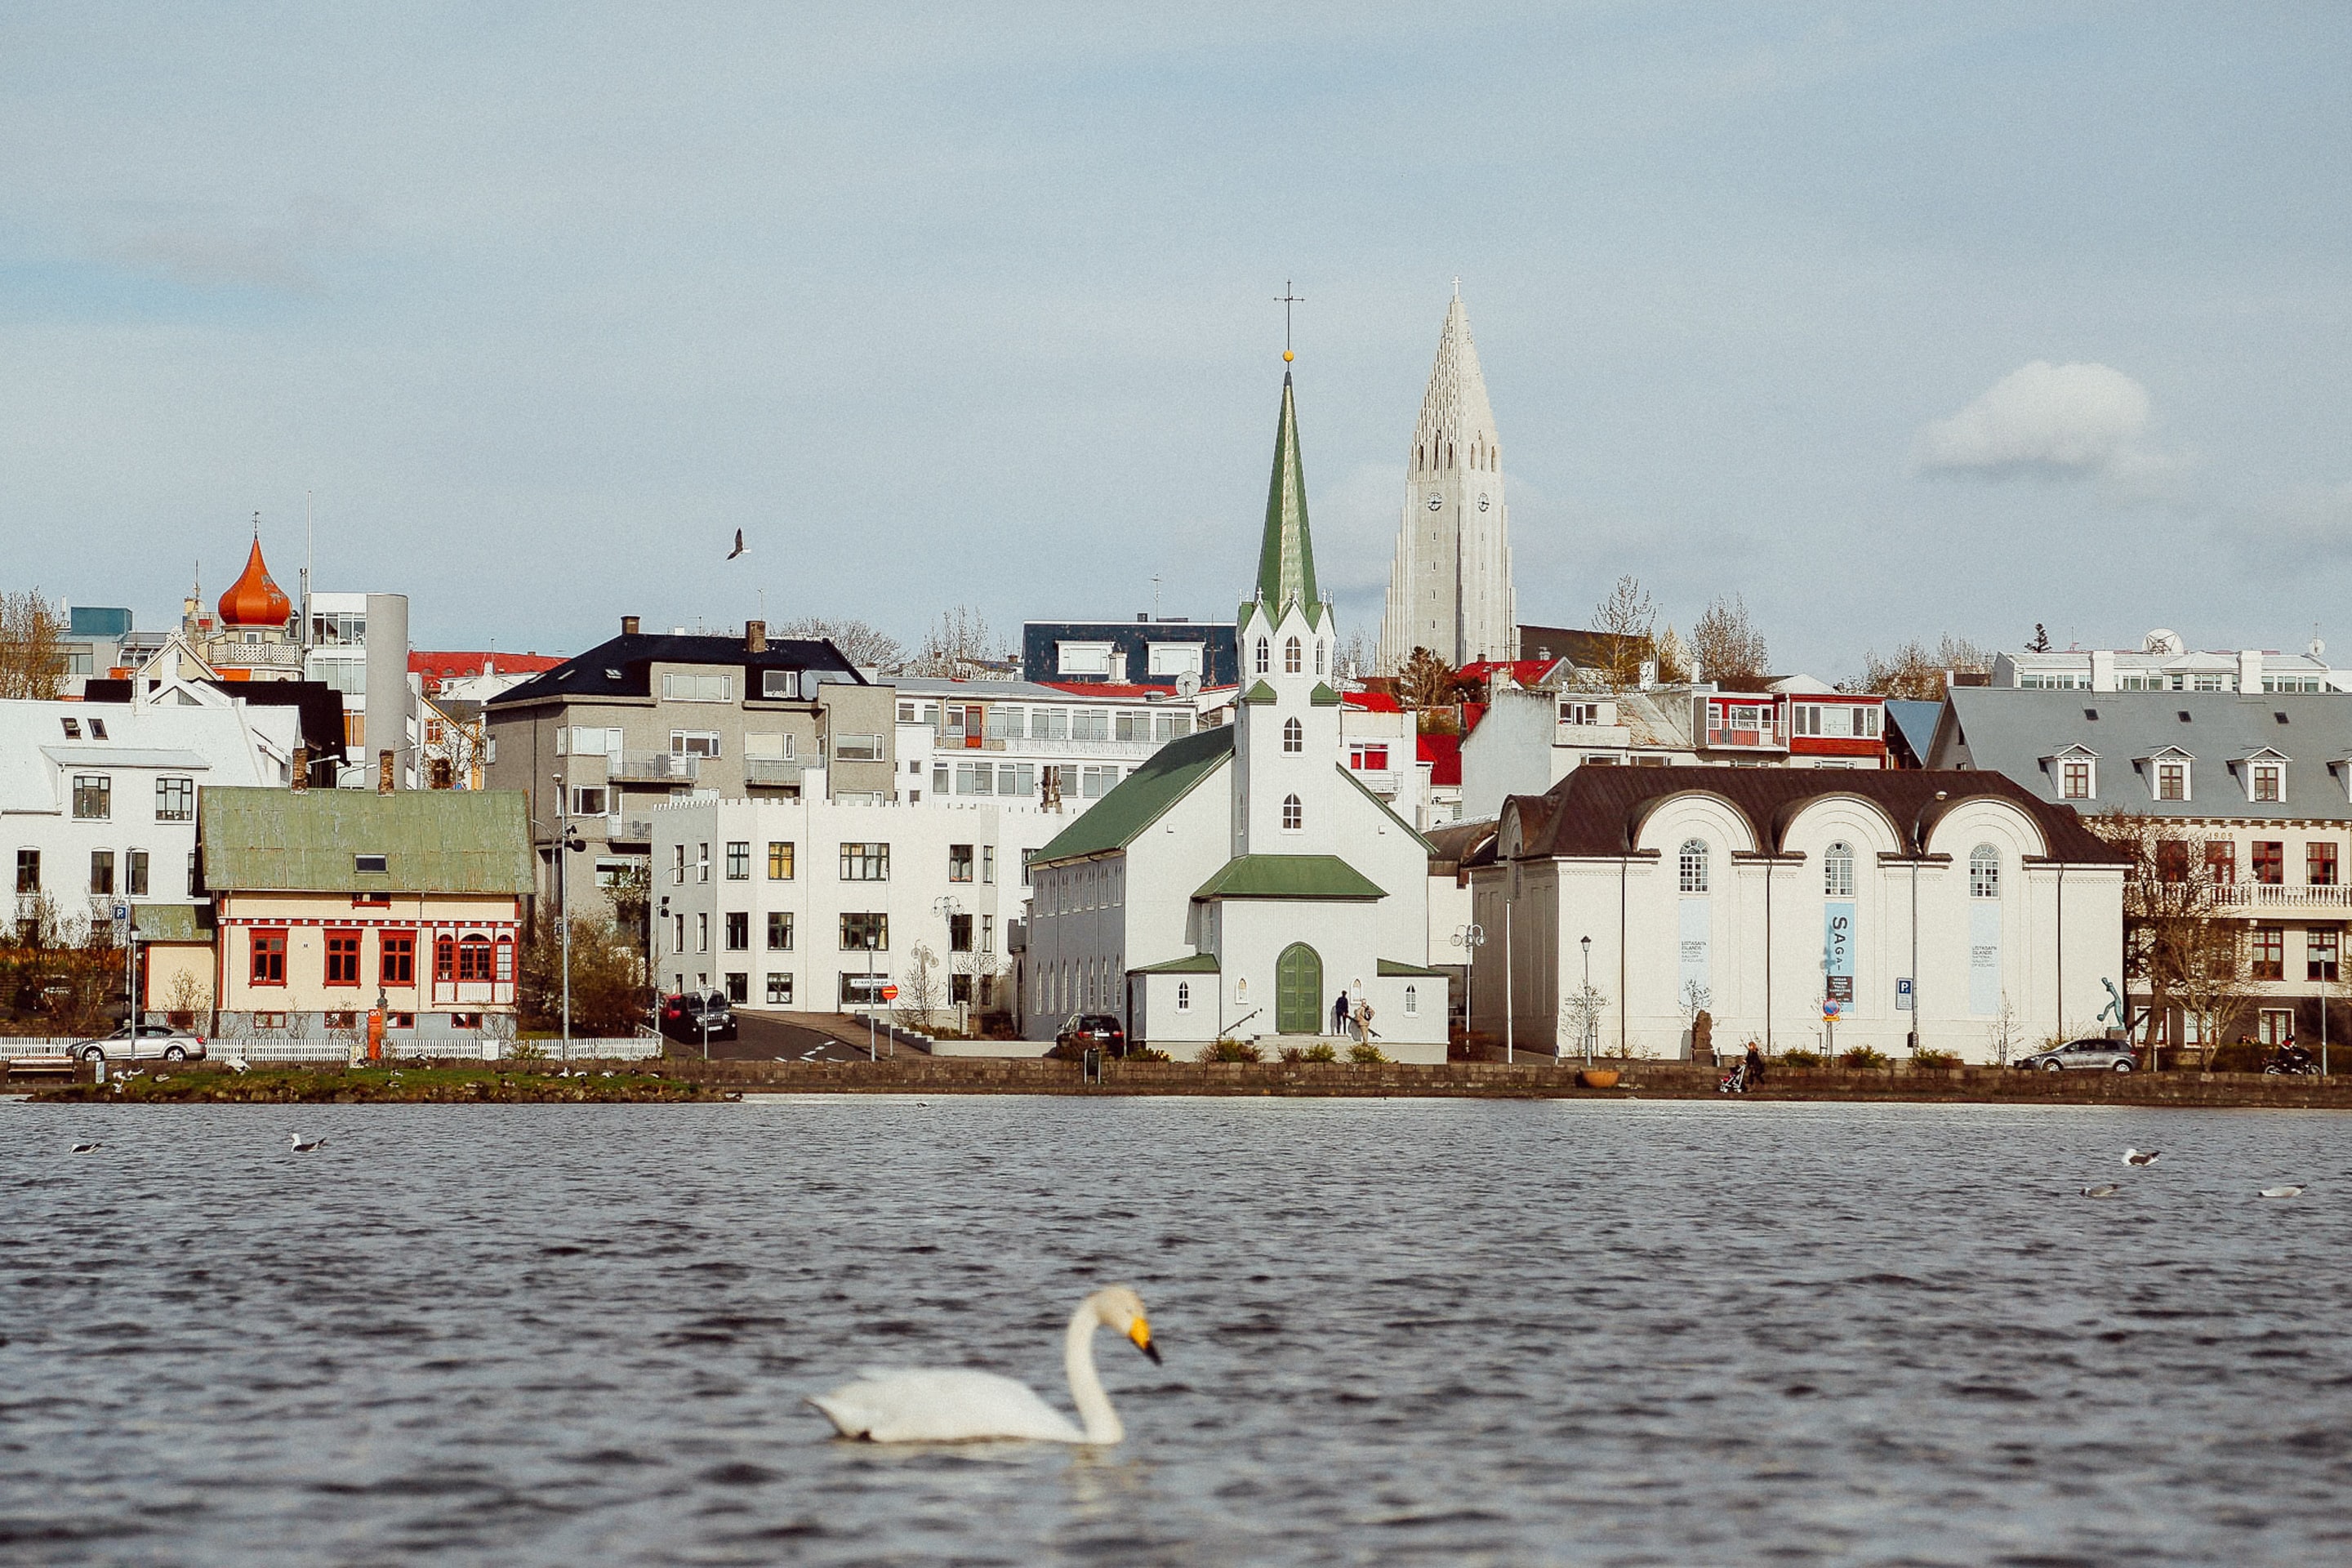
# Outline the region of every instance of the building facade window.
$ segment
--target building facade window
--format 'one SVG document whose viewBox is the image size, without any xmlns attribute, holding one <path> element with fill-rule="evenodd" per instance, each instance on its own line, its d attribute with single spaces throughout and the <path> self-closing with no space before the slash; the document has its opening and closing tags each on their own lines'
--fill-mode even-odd
<svg viewBox="0 0 2352 1568">
<path fill-rule="evenodd" d="M 72 784 L 72 816 L 77 820 L 110 820 L 110 795 L 111 783 L 110 775 L 75 775 Z"/>
<path fill-rule="evenodd" d="M 2215 839 L 2207 841 L 2204 847 L 2205 861 L 2210 880 L 2216 886 L 2231 886 L 2236 882 L 2235 840 Z"/>
<path fill-rule="evenodd" d="M 17 853 L 16 863 L 16 891 L 20 895 L 37 894 L 40 890 L 40 851 L 36 848 L 20 848 Z"/>
<path fill-rule="evenodd" d="M 2156 846 L 2156 872 L 2158 882 L 2177 884 L 2189 879 L 2190 859 L 2189 844 L 2179 840 L 2158 840 Z"/>
<path fill-rule="evenodd" d="M 457 978 L 460 983 L 487 983 L 494 979 L 493 946 L 488 938 L 478 934 L 469 934 L 460 939 L 457 947 Z"/>
<path fill-rule="evenodd" d="M 387 987 L 407 987 L 415 984 L 415 932 L 385 931 L 379 933 L 379 984 Z"/>
<path fill-rule="evenodd" d="M 357 930 L 329 931 L 325 937 L 324 982 L 329 986 L 356 987 L 360 983 L 361 933 Z"/>
<path fill-rule="evenodd" d="M 1260 674 L 1270 673 L 1270 644 L 1267 638 L 1261 637 L 1255 641 L 1255 672 Z"/>
<path fill-rule="evenodd" d="M 115 890 L 115 856 L 111 850 L 95 850 L 91 852 L 89 890 L 92 896 L 110 896 Z"/>
<path fill-rule="evenodd" d="M 968 844 L 950 844 L 948 848 L 948 879 L 951 882 L 971 882 L 974 879 L 974 846 Z"/>
<path fill-rule="evenodd" d="M 1969 892 L 1973 899 L 1998 899 L 2000 895 L 2000 865 L 1998 852 L 1991 845 L 1981 845 L 1972 850 L 1969 859 Z"/>
<path fill-rule="evenodd" d="M 840 948 L 845 951 L 887 951 L 888 947 L 888 916 L 883 912 L 845 912 L 840 915 Z"/>
<path fill-rule="evenodd" d="M 127 851 L 125 865 L 125 893 L 132 897 L 143 897 L 149 894 L 150 865 L 150 853 L 142 848 Z"/>
<path fill-rule="evenodd" d="M 729 972 L 724 975 L 726 994 L 729 1001 L 734 1005 L 749 1002 L 749 975 L 747 972 Z"/>
<path fill-rule="evenodd" d="M 1286 796 L 1282 804 L 1281 813 L 1282 826 L 1285 831 L 1300 831 L 1303 827 L 1303 805 L 1299 796 L 1294 794 Z"/>
<path fill-rule="evenodd" d="M 765 979 L 766 1002 L 771 1005 L 790 1005 L 793 1000 L 793 976 L 789 973 L 769 973 Z"/>
<path fill-rule="evenodd" d="M 1679 890 L 1683 893 L 1706 893 L 1709 889 L 1709 847 L 1704 841 L 1695 838 L 1683 842 L 1678 852 Z"/>
<path fill-rule="evenodd" d="M 794 876 L 794 843 L 786 841 L 770 841 L 767 846 L 767 876 L 770 880 L 792 880 Z"/>
<path fill-rule="evenodd" d="M 2158 765 L 2158 798 L 2166 801 L 2182 801 L 2187 799 L 2187 764 L 2177 762 L 2164 762 Z"/>
<path fill-rule="evenodd" d="M 957 913 L 948 916 L 947 921 L 950 952 L 962 953 L 973 952 L 973 916 L 967 913 Z"/>
<path fill-rule="evenodd" d="M 840 846 L 839 858 L 840 863 L 839 879 L 844 881 L 876 881 L 888 879 L 889 848 L 887 843 L 845 843 Z"/>
<path fill-rule="evenodd" d="M 2278 981 L 2284 978 L 2284 927 L 2266 925 L 2255 927 L 2252 932 L 2252 959 L 2250 976 L 2256 981 Z"/>
<path fill-rule="evenodd" d="M 725 877 L 729 881 L 743 881 L 750 879 L 750 841 L 730 841 L 726 844 Z"/>
<path fill-rule="evenodd" d="M 2087 799 L 2093 795 L 2091 763 L 2084 759 L 2068 759 L 2062 765 L 2062 797 L 2071 799 Z"/>
<path fill-rule="evenodd" d="M 1175 1000 L 1175 1009 L 1180 1014 L 1190 1013 L 1192 1001 L 1191 990 L 1189 983 L 1180 981 L 1176 986 Z"/>
<path fill-rule="evenodd" d="M 1298 753 L 1304 751 L 1303 725 L 1296 717 L 1285 720 L 1282 733 L 1282 749 L 1286 753 Z"/>
<path fill-rule="evenodd" d="M 1286 640 L 1284 655 L 1285 674 L 1297 675 L 1303 671 L 1302 646 L 1299 638 L 1294 636 Z"/>
<path fill-rule="evenodd" d="M 696 952 L 709 952 L 709 916 L 708 912 L 698 912 L 695 917 L 696 930 Z"/>
<path fill-rule="evenodd" d="M 2284 883 L 2284 841 L 2254 841 L 2252 847 L 2252 866 L 2254 881 L 2260 884 L 2279 885 Z"/>
<path fill-rule="evenodd" d="M 2338 880 L 2338 846 L 2331 841 L 2313 841 L 2306 845 L 2306 882 L 2312 886 L 2335 886 Z"/>
<path fill-rule="evenodd" d="M 1823 856 L 1824 895 L 1829 898 L 1848 899 L 1853 897 L 1854 880 L 1854 854 L 1851 846 L 1841 841 L 1829 846 Z"/>
<path fill-rule="evenodd" d="M 446 932 L 436 937 L 434 947 L 434 979 L 438 984 L 450 984 L 455 982 L 457 975 L 457 944 L 454 937 Z"/>
<path fill-rule="evenodd" d="M 2278 803 L 2284 800 L 2283 765 L 2275 763 L 2256 763 L 2252 766 L 2252 798 L 2257 803 Z"/>
<path fill-rule="evenodd" d="M 287 932 L 282 929 L 268 930 L 256 929 L 250 934 L 249 984 L 257 986 L 283 986 L 286 983 Z"/>
<path fill-rule="evenodd" d="M 2312 981 L 2336 982 L 2339 977 L 2340 933 L 2336 928 L 2312 928 L 2306 931 L 2306 979 Z"/>
<path fill-rule="evenodd" d="M 768 911 L 766 922 L 766 946 L 769 951 L 792 951 L 793 947 L 794 917 L 791 911 Z"/>
<path fill-rule="evenodd" d="M 725 916 L 724 935 L 725 950 L 729 952 L 748 952 L 750 945 L 750 916 L 749 911 L 727 911 Z"/>
<path fill-rule="evenodd" d="M 156 784 L 155 817 L 158 822 L 183 822 L 194 820 L 195 794 L 194 780 L 189 777 L 158 777 Z"/>
</svg>

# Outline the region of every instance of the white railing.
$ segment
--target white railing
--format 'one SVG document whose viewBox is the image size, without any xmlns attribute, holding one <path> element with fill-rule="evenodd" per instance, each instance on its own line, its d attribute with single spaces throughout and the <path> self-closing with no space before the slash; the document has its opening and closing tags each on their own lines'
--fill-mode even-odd
<svg viewBox="0 0 2352 1568">
<path fill-rule="evenodd" d="M 652 837 L 653 826 L 649 819 L 613 817 L 609 819 L 606 836 L 607 842 L 649 842 Z"/>
<path fill-rule="evenodd" d="M 659 782 L 672 780 L 692 781 L 698 777 L 699 757 L 662 752 L 625 752 L 616 759 L 608 756 L 606 760 L 607 779 L 643 782 Z"/>
<path fill-rule="evenodd" d="M 952 738 L 943 742 L 934 754 L 937 760 L 952 761 L 966 751 L 1051 760 L 1062 757 L 1145 760 L 1168 742 L 1078 739 L 989 738 L 982 748 L 969 748 Z"/>
<path fill-rule="evenodd" d="M 2222 907 L 2265 909 L 2352 909 L 2352 885 L 2294 885 L 2273 883 L 2231 883 L 2213 889 L 2214 902 Z"/>
<path fill-rule="evenodd" d="M 807 769 L 807 763 L 793 760 L 746 758 L 741 765 L 747 786 L 793 786 L 801 784 Z"/>
</svg>

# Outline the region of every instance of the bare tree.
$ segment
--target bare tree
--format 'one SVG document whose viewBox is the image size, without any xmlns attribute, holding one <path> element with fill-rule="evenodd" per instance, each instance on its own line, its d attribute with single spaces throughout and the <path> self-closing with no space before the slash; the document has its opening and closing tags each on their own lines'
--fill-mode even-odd
<svg viewBox="0 0 2352 1568">
<path fill-rule="evenodd" d="M 904 661 L 905 650 L 898 639 L 864 621 L 853 618 L 811 616 L 787 621 L 773 628 L 772 635 L 782 637 L 830 640 L 853 666 L 891 668 Z"/>
<path fill-rule="evenodd" d="M 1702 678 L 1730 689 L 1760 681 L 1769 672 L 1769 656 L 1765 637 L 1753 625 L 1741 596 L 1736 594 L 1712 600 L 1695 625 L 1690 645 Z"/>
<path fill-rule="evenodd" d="M 1416 647 L 1412 650 L 1398 679 L 1398 698 L 1402 706 L 1419 712 L 1450 705 L 1454 696 L 1458 673 L 1429 648 Z"/>
<path fill-rule="evenodd" d="M 2113 810 L 2085 819 L 2085 826 L 2129 857 L 2124 891 L 2125 974 L 2146 984 L 2149 998 L 2144 1045 L 2153 1047 L 2173 1005 L 2200 1022 L 2200 1041 L 2209 1063 L 2220 1031 L 2236 1013 L 2247 994 L 2243 924 L 2223 904 L 2224 865 L 2181 820 L 2147 813 Z"/>
<path fill-rule="evenodd" d="M 1916 639 L 1901 644 L 1884 660 L 1874 651 L 1866 653 L 1864 675 L 1845 685 L 1848 690 L 1874 693 L 1896 699 L 1941 700 L 1946 691 L 1946 674 L 1983 674 L 1990 669 L 1991 658 L 1985 650 L 1967 639 L 1946 635 L 1932 653 Z"/>
<path fill-rule="evenodd" d="M 945 679 L 971 679 L 990 675 L 1009 655 L 1009 650 L 992 634 L 982 616 L 970 606 L 961 605 L 940 614 L 937 626 L 928 632 L 915 658 L 907 666 L 906 674 Z"/>
<path fill-rule="evenodd" d="M 1339 675 L 1359 679 L 1377 675 L 1391 675 L 1398 672 L 1379 668 L 1377 638 L 1359 628 L 1339 641 L 1334 652 L 1334 670 Z"/>
<path fill-rule="evenodd" d="M 1693 647 L 1669 625 L 1655 641 L 1657 679 L 1665 684 L 1687 683 L 1694 679 Z"/>
<path fill-rule="evenodd" d="M 901 1028 L 922 1031 L 929 1026 L 932 1014 L 940 1006 L 943 990 L 941 969 L 935 952 L 927 943 L 918 942 L 909 952 L 907 965 L 898 983 L 899 993 L 893 1004 L 895 1020 Z"/>
<path fill-rule="evenodd" d="M 0 592 L 0 699 L 55 700 L 65 670 L 62 641 L 66 628 L 65 621 L 37 590 L 11 593 Z"/>
<path fill-rule="evenodd" d="M 1569 994 L 1559 1005 L 1563 1024 L 1572 1029 L 1588 1067 L 1591 1064 L 1600 1021 L 1606 1008 L 1606 994 L 1587 984 Z"/>
<path fill-rule="evenodd" d="M 1601 673 L 1607 689 L 1621 693 L 1639 686 L 1643 664 L 1652 658 L 1657 614 L 1654 599 L 1642 585 L 1637 576 L 1622 574 L 1593 612 L 1593 629 L 1606 638 Z"/>
</svg>

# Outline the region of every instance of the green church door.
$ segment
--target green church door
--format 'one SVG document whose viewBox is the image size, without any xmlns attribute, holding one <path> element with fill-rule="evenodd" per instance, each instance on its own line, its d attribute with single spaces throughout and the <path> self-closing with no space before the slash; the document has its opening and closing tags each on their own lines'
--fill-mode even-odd
<svg viewBox="0 0 2352 1568">
<path fill-rule="evenodd" d="M 1297 942 L 1285 950 L 1278 959 L 1276 980 L 1276 1029 L 1283 1034 L 1320 1034 L 1323 1023 L 1322 973 L 1319 957 L 1311 947 Z"/>
</svg>

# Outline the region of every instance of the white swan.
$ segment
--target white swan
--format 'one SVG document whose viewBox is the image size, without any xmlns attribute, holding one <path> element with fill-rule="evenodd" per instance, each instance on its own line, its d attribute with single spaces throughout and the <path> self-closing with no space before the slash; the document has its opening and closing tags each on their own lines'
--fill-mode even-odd
<svg viewBox="0 0 2352 1568">
<path fill-rule="evenodd" d="M 860 1380 L 808 1400 L 846 1436 L 879 1442 L 940 1442 L 1005 1438 L 1106 1446 L 1122 1441 L 1125 1433 L 1095 1371 L 1091 1342 L 1097 1327 L 1108 1326 L 1123 1334 L 1157 1364 L 1161 1357 L 1153 1346 L 1142 1300 L 1131 1289 L 1110 1286 L 1081 1301 L 1066 1331 L 1065 1361 L 1071 1394 L 1084 1427 L 1075 1425 L 1024 1384 L 994 1373 L 967 1369 L 866 1369 Z"/>
</svg>

